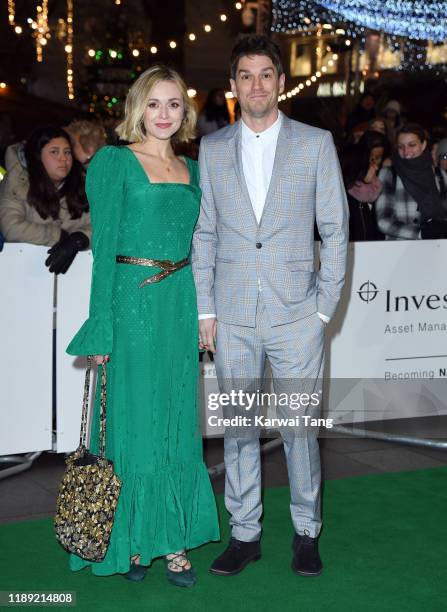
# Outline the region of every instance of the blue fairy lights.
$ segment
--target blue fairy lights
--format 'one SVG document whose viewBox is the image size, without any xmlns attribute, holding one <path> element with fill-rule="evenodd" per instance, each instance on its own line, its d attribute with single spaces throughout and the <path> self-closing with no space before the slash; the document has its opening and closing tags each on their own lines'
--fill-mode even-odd
<svg viewBox="0 0 447 612">
<path fill-rule="evenodd" d="M 308 21 L 314 24 L 350 22 L 350 28 L 358 35 L 365 31 L 365 28 L 405 37 L 415 40 L 431 40 L 439 43 L 447 39 L 447 31 L 446 2 L 429 0 L 385 0 L 381 1 L 361 0 L 322 0 L 312 2 L 308 0 L 273 0 L 273 21 L 272 30 L 279 32 L 288 32 L 304 30 Z"/>
</svg>

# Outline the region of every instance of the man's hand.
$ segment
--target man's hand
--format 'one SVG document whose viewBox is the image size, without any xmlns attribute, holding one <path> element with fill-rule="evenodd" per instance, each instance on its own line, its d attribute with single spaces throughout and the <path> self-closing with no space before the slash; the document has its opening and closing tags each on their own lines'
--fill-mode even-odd
<svg viewBox="0 0 447 612">
<path fill-rule="evenodd" d="M 215 317 L 199 320 L 199 347 L 206 350 L 216 353 L 215 343 L 217 327 L 217 322 Z"/>
</svg>

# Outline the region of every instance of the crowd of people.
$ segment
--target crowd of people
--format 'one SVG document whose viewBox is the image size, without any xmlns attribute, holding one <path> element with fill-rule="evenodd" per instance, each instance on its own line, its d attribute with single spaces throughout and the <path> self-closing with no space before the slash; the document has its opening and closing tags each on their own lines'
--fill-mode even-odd
<svg viewBox="0 0 447 612">
<path fill-rule="evenodd" d="M 79 251 L 89 248 L 92 234 L 88 202 L 85 190 L 85 176 L 88 163 L 98 149 L 105 145 L 105 136 L 100 124 L 83 120 L 75 120 L 64 129 L 54 125 L 42 126 L 35 129 L 26 140 L 11 144 L 5 151 L 4 160 L 6 175 L 0 186 L 0 232 L 4 241 L 50 246 L 45 264 L 51 273 L 65 273 Z"/>
<path fill-rule="evenodd" d="M 376 113 L 374 96 L 370 93 L 366 93 L 361 96 L 358 106 L 350 115 L 347 122 L 347 144 L 340 149 L 340 158 L 350 211 L 350 241 L 429 239 L 447 238 L 447 138 L 435 138 L 419 124 L 405 121 L 399 101 L 391 100 L 385 105 L 382 115 Z"/>
<path fill-rule="evenodd" d="M 447 136 L 434 138 L 420 124 L 406 122 L 400 102 L 392 99 L 386 103 L 381 113 L 377 112 L 375 99 L 372 93 L 364 92 L 356 107 L 347 118 L 345 129 L 345 142 L 338 149 L 350 211 L 350 241 L 434 239 L 447 237 Z M 51 272 L 66 272 L 78 251 L 89 248 L 91 239 L 90 217 L 84 188 L 86 169 L 94 154 L 110 140 L 99 122 L 80 119 L 73 121 L 63 129 L 56 126 L 38 127 L 26 141 L 13 143 L 4 148 L 1 163 L 7 172 L 0 184 L 0 248 L 3 242 L 23 242 L 51 247 L 46 264 Z M 231 120 L 223 88 L 214 88 L 209 92 L 198 118 L 195 141 L 188 143 L 186 152 L 179 145 L 178 150 L 197 158 L 199 138 L 230 124 Z M 240 113 L 237 102 L 232 117 L 237 121 Z"/>
</svg>

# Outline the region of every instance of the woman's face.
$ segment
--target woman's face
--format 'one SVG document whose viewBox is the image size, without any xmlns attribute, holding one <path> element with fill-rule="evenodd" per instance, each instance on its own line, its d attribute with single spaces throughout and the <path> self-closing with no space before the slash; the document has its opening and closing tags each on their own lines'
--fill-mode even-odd
<svg viewBox="0 0 447 612">
<path fill-rule="evenodd" d="M 223 90 L 219 90 L 215 92 L 214 97 L 214 103 L 218 106 L 224 106 L 226 103 L 225 94 Z"/>
<path fill-rule="evenodd" d="M 409 159 L 418 157 L 422 154 L 425 149 L 427 145 L 427 140 L 421 141 L 417 134 L 407 133 L 401 133 L 398 137 L 397 144 L 398 152 L 400 157 L 405 159 Z"/>
<path fill-rule="evenodd" d="M 182 123 L 185 112 L 185 106 L 182 93 L 177 84 L 173 81 L 160 81 L 150 91 L 143 119 L 147 137 L 151 137 L 161 140 L 168 140 L 178 131 Z"/>
<path fill-rule="evenodd" d="M 59 183 L 65 179 L 71 170 L 73 162 L 72 156 L 72 152 L 70 144 L 64 137 L 59 137 L 50 140 L 41 150 L 41 161 L 50 179 L 55 183 Z"/>
<path fill-rule="evenodd" d="M 384 147 L 378 146 L 372 148 L 370 154 L 370 164 L 373 164 L 379 168 L 383 160 L 384 151 Z"/>
<path fill-rule="evenodd" d="M 374 108 L 375 102 L 374 98 L 370 95 L 366 95 L 362 100 L 360 104 L 366 110 L 371 110 Z"/>
</svg>

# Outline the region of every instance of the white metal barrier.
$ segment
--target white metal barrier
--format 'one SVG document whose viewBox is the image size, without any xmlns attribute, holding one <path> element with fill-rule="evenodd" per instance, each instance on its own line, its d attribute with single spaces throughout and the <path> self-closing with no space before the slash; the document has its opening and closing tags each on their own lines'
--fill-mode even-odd
<svg viewBox="0 0 447 612">
<path fill-rule="evenodd" d="M 1 323 L 0 360 L 1 395 L 0 400 L 0 455 L 5 455 L 52 449 L 52 359 L 53 277 L 44 265 L 46 249 L 28 244 L 6 244 L 0 255 L 0 277 L 1 281 L 0 318 Z"/>
<path fill-rule="evenodd" d="M 79 433 L 81 414 L 81 403 L 86 365 L 86 357 L 72 357 L 66 353 L 66 348 L 77 331 L 88 315 L 89 295 L 91 276 L 92 255 L 89 251 L 78 253 L 68 272 L 64 275 L 58 275 L 56 364 L 57 380 L 57 417 L 56 448 L 57 452 L 71 452 L 76 448 L 79 442 Z M 95 385 L 91 384 L 92 394 Z"/>
<path fill-rule="evenodd" d="M 447 241 L 402 241 L 398 242 L 358 243 L 350 245 L 348 272 L 341 305 L 327 330 L 327 357 L 326 376 L 329 380 L 325 401 L 326 416 L 333 417 L 337 424 L 381 419 L 446 414 L 444 381 L 447 374 L 447 288 L 445 269 L 447 258 Z M 79 253 L 68 273 L 58 277 L 57 339 L 56 352 L 57 374 L 57 430 L 52 442 L 52 324 L 53 278 L 44 267 L 47 248 L 18 244 L 7 244 L 0 256 L 0 272 L 3 290 L 0 302 L 0 318 L 2 325 L 0 368 L 2 383 L 0 418 L 0 456 L 52 449 L 58 452 L 70 452 L 77 446 L 85 359 L 69 357 L 64 351 L 68 343 L 87 316 L 91 271 L 91 252 Z M 223 431 L 208 427 L 206 405 L 207 394 L 218 391 L 212 363 L 202 363 L 204 435 L 219 435 Z M 390 383 L 395 377 L 413 374 L 405 395 L 393 396 Z"/>
</svg>

